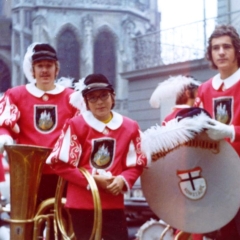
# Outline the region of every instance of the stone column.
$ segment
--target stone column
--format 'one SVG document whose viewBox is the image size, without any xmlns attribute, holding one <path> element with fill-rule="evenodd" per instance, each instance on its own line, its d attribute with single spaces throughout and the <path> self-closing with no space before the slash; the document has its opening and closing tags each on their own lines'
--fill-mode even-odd
<svg viewBox="0 0 240 240">
<path fill-rule="evenodd" d="M 93 20 L 91 16 L 90 15 L 86 15 L 82 20 L 84 36 L 83 38 L 82 57 L 82 68 L 82 72 L 81 76 L 84 77 L 88 75 L 89 74 L 93 73 L 93 44 L 94 46 L 93 39 Z"/>
</svg>

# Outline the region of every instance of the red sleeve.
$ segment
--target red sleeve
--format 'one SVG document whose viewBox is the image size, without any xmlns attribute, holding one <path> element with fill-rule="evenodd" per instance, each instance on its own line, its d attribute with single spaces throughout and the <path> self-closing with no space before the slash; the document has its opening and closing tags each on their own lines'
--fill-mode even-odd
<svg viewBox="0 0 240 240">
<path fill-rule="evenodd" d="M 86 187 L 88 186 L 88 182 L 77 167 L 73 167 L 68 164 L 61 161 L 60 161 L 56 164 L 51 165 L 51 167 L 56 174 L 60 176 L 67 181 L 68 181 L 78 186 L 82 187 Z"/>
</svg>

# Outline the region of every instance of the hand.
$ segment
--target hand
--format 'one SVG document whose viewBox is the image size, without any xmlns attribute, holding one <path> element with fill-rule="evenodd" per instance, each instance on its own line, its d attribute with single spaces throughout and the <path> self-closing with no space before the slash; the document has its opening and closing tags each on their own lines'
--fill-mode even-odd
<svg viewBox="0 0 240 240">
<path fill-rule="evenodd" d="M 11 136 L 7 135 L 0 135 L 0 153 L 3 153 L 4 151 L 4 145 L 13 144 L 13 140 Z"/>
<path fill-rule="evenodd" d="M 108 185 L 112 183 L 110 182 L 112 182 L 114 178 L 112 177 L 105 176 L 101 175 L 94 175 L 93 177 L 98 187 L 102 188 L 102 189 L 106 190 Z"/>
<path fill-rule="evenodd" d="M 230 138 L 232 141 L 235 135 L 234 125 L 227 125 L 220 122 L 214 119 L 210 119 L 206 125 L 207 133 L 210 138 L 214 140 L 220 140 L 226 138 Z"/>
<path fill-rule="evenodd" d="M 110 193 L 114 195 L 117 195 L 122 192 L 123 186 L 124 188 L 125 183 L 122 177 L 120 176 L 116 176 L 118 177 L 114 177 L 113 181 L 107 186 L 107 191 Z"/>
</svg>

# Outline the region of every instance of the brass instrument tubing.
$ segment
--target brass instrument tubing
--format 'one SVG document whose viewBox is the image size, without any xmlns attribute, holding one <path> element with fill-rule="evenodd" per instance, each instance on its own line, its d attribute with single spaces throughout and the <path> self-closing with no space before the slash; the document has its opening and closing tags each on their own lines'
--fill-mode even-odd
<svg viewBox="0 0 240 240">
<path fill-rule="evenodd" d="M 92 176 L 86 169 L 82 168 L 79 169 L 86 178 L 88 180 L 92 193 L 94 205 L 94 223 L 92 233 L 90 239 L 90 240 L 94 239 L 93 238 L 95 232 L 95 236 L 94 240 L 101 240 L 102 221 L 102 215 L 101 202 L 97 186 Z"/>
<path fill-rule="evenodd" d="M 70 237 L 68 235 L 66 231 L 65 230 L 64 225 L 62 221 L 59 221 L 62 219 L 62 215 L 60 211 L 61 209 L 60 204 L 64 204 L 64 201 L 67 199 L 62 199 L 62 197 L 61 197 L 63 193 L 64 186 L 66 182 L 63 178 L 59 177 L 58 184 L 57 186 L 55 200 L 56 198 L 54 209 L 55 207 L 56 221 L 58 226 L 64 240 L 68 240 L 73 239 L 74 235 L 74 233 L 72 233 Z"/>
<path fill-rule="evenodd" d="M 84 175 L 88 182 L 90 187 L 93 199 L 94 207 L 94 220 L 92 232 L 90 238 L 90 240 L 101 240 L 102 220 L 102 214 L 101 203 L 99 194 L 97 186 L 91 174 L 84 168 L 80 168 L 79 171 Z M 58 184 L 56 192 L 56 196 L 55 208 L 56 220 L 59 228 L 62 235 L 65 240 L 69 240 L 73 238 L 74 234 L 70 237 L 68 237 L 63 224 L 60 220 L 62 217 L 60 211 L 59 212 L 60 206 L 59 208 L 60 203 L 63 199 L 58 196 L 62 196 L 63 191 L 63 187 L 65 183 L 64 179 L 60 178 Z"/>
</svg>

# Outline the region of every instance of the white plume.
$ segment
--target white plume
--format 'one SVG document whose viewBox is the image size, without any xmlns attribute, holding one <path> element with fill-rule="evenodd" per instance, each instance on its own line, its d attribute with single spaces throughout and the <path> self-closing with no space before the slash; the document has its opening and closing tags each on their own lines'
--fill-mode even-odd
<svg viewBox="0 0 240 240">
<path fill-rule="evenodd" d="M 26 77 L 29 82 L 36 82 L 36 81 L 33 76 L 32 63 L 33 48 L 34 48 L 36 44 L 40 44 L 39 42 L 35 42 L 33 43 L 28 47 L 23 60 L 23 71 Z"/>
<path fill-rule="evenodd" d="M 64 77 L 60 77 L 60 78 L 56 80 L 56 83 L 61 85 L 65 87 L 72 88 L 73 86 L 73 84 L 74 78 Z"/>
<path fill-rule="evenodd" d="M 191 117 L 184 118 L 179 121 L 175 118 L 168 122 L 167 122 L 165 126 L 158 126 L 160 125 L 153 126 L 143 132 L 141 146 L 142 150 L 146 155 L 149 161 L 151 161 L 151 155 L 157 153 L 166 153 L 182 144 L 183 144 L 194 138 L 196 134 L 201 132 L 208 121 L 209 121 L 210 117 L 203 112 L 199 113 L 201 114 Z"/>
<path fill-rule="evenodd" d="M 183 75 L 177 75 L 179 76 L 172 77 L 172 76 L 168 79 L 158 84 L 157 88 L 155 89 L 150 98 L 149 102 L 152 108 L 159 108 L 162 100 L 168 98 L 174 98 L 172 99 L 176 100 L 177 95 L 181 93 L 184 89 L 184 87 L 190 84 L 200 85 L 200 83 L 201 82 L 197 81 L 191 77 L 181 76 Z"/>
<path fill-rule="evenodd" d="M 80 79 L 78 82 L 77 81 L 74 85 L 75 92 L 71 94 L 70 99 L 70 103 L 75 107 L 81 111 L 81 113 L 85 111 L 86 111 L 86 105 L 84 99 L 82 95 L 82 91 L 85 87 L 85 86 L 84 82 L 85 78 Z"/>
</svg>

